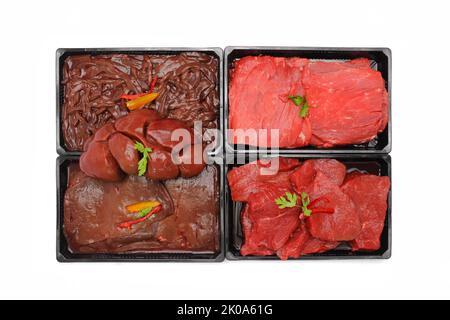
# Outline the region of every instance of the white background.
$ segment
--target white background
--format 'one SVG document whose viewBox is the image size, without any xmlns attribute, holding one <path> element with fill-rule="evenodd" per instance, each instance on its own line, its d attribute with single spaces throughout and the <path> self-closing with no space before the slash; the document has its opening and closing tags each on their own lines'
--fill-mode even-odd
<svg viewBox="0 0 450 320">
<path fill-rule="evenodd" d="M 0 298 L 255 298 L 450 298 L 450 175 L 449 171 L 450 93 L 449 35 L 450 23 L 448 1 L 273 1 L 141 1 L 53 1 L 46 4 L 41 1 L 1 1 L 0 102 L 1 171 L 0 178 Z M 55 259 L 56 195 L 55 176 L 55 50 L 59 47 L 158 46 L 214 46 L 223 47 L 227 45 L 346 46 L 391 47 L 393 54 L 393 218 L 393 254 L 391 260 L 373 261 L 329 261 L 189 263 L 134 263 L 60 264 Z"/>
</svg>

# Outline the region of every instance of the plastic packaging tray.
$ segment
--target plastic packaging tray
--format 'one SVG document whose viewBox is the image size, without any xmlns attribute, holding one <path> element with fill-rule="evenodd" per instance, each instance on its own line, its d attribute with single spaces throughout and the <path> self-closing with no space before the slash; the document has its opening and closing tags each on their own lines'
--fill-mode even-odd
<svg viewBox="0 0 450 320">
<path fill-rule="evenodd" d="M 241 216 L 242 202 L 232 202 L 229 186 L 224 186 L 225 192 L 225 228 L 226 258 L 229 260 L 279 260 L 278 256 L 242 256 L 239 251 L 243 240 L 243 236 L 241 224 Z M 392 241 L 391 232 L 392 182 L 391 187 L 388 197 L 388 207 L 383 231 L 380 238 L 381 245 L 379 250 L 375 251 L 360 251 L 352 252 L 349 246 L 344 243 L 335 249 L 322 253 L 303 256 L 299 258 L 289 260 L 310 259 L 308 260 L 327 259 L 388 259 L 391 255 Z M 309 159 L 332 158 L 342 162 L 350 169 L 355 168 L 366 172 L 372 174 L 391 177 L 391 159 L 389 155 L 369 155 L 347 154 L 327 154 L 303 155 L 283 154 L 284 157 L 297 158 L 302 161 Z M 243 164 L 227 164 L 225 167 L 225 174 L 234 167 L 242 165 Z M 240 155 L 240 159 L 245 163 L 250 162 L 248 153 L 247 155 Z M 236 158 L 232 161 L 233 158 L 227 157 L 227 163 L 237 163 Z"/>
<path fill-rule="evenodd" d="M 228 89 L 234 61 L 245 56 L 253 56 L 266 55 L 278 57 L 299 57 L 318 60 L 348 60 L 358 58 L 366 58 L 370 60 L 372 68 L 379 71 L 384 79 L 389 97 L 388 103 L 389 115 L 389 119 L 388 124 L 383 132 L 379 133 L 377 137 L 368 143 L 356 145 L 342 146 L 336 146 L 332 148 L 318 148 L 311 146 L 293 149 L 279 148 L 280 152 L 285 153 L 381 153 L 388 154 L 391 150 L 391 130 L 392 126 L 391 105 L 391 50 L 387 48 L 348 48 L 292 47 L 238 47 L 230 46 L 225 48 L 224 55 L 224 107 L 225 149 L 227 153 L 256 153 L 271 150 L 270 148 L 257 148 L 252 146 L 232 144 L 228 139 L 227 132 L 229 127 L 228 118 L 229 111 L 228 98 Z"/>
<path fill-rule="evenodd" d="M 170 47 L 166 48 L 162 47 L 160 48 L 69 48 L 61 48 L 56 50 L 56 126 L 57 130 L 56 135 L 56 145 L 57 153 L 61 155 L 80 155 L 81 151 L 68 151 L 65 146 L 62 127 L 62 110 L 64 101 L 63 70 L 65 60 L 68 56 L 77 55 L 88 55 L 119 54 L 128 54 L 143 55 L 147 54 L 158 55 L 174 55 L 186 52 L 200 52 L 208 54 L 217 58 L 218 62 L 218 71 L 219 107 L 219 114 L 218 125 L 220 130 L 223 123 L 223 50 L 220 48 L 192 48 Z M 222 138 L 220 145 L 210 152 L 211 155 L 220 155 L 222 152 Z"/>
<path fill-rule="evenodd" d="M 57 189 L 57 242 L 56 251 L 57 260 L 61 262 L 132 262 L 155 261 L 188 262 L 204 261 L 208 262 L 219 262 L 223 261 L 225 256 L 224 245 L 224 195 L 223 186 L 225 185 L 224 176 L 224 171 L 221 165 L 217 165 L 220 173 L 218 182 L 220 191 L 219 204 L 220 207 L 218 215 L 218 237 L 219 243 L 217 252 L 213 253 L 177 252 L 132 253 L 126 254 L 102 254 L 98 253 L 90 254 L 81 254 L 73 253 L 69 250 L 67 241 L 65 237 L 63 229 L 64 215 L 64 195 L 67 187 L 68 173 L 68 164 L 78 162 L 79 157 L 72 155 L 58 157 L 56 163 Z"/>
</svg>

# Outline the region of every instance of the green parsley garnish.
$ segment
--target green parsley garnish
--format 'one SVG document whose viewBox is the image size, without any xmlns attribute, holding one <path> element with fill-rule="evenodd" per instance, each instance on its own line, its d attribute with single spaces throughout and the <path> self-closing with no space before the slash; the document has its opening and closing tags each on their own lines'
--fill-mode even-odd
<svg viewBox="0 0 450 320">
<path fill-rule="evenodd" d="M 138 165 L 138 175 L 142 177 L 145 173 L 147 169 L 147 163 L 149 158 L 149 154 L 152 152 L 152 148 L 147 148 L 141 143 L 137 141 L 136 142 L 133 147 L 139 152 L 142 154 L 142 158 L 139 160 Z"/>
<path fill-rule="evenodd" d="M 153 208 L 151 207 L 147 207 L 149 208 L 145 208 L 141 210 L 137 213 L 137 217 L 140 218 L 144 217 L 145 216 L 149 213 L 150 213 Z"/>
<path fill-rule="evenodd" d="M 301 96 L 297 95 L 295 96 L 288 96 L 288 97 L 295 105 L 300 107 L 299 114 L 300 117 L 304 118 L 308 116 L 309 112 L 309 106 L 305 98 Z"/>
<path fill-rule="evenodd" d="M 296 206 L 297 200 L 297 195 L 294 193 L 287 192 L 286 191 L 285 196 L 278 197 L 280 198 L 275 199 L 275 203 L 277 204 L 280 209 L 288 208 L 292 208 Z"/>
<path fill-rule="evenodd" d="M 296 206 L 297 204 L 297 194 L 288 192 L 286 192 L 285 195 L 275 199 L 275 203 L 277 204 L 280 209 L 288 208 L 292 208 Z M 312 214 L 312 210 L 307 208 L 310 203 L 310 199 L 307 193 L 306 192 L 302 192 L 300 196 L 301 196 L 301 208 L 304 215 L 308 217 Z"/>
<path fill-rule="evenodd" d="M 307 193 L 305 192 L 303 192 L 301 193 L 302 209 L 304 216 L 310 216 L 312 212 L 313 211 L 307 208 L 309 207 L 307 207 L 310 203 L 310 199 Z"/>
<path fill-rule="evenodd" d="M 298 96 L 288 96 L 288 97 L 296 106 L 300 106 L 304 102 L 304 98 L 302 96 L 296 95 Z"/>
<path fill-rule="evenodd" d="M 309 112 L 309 107 L 307 102 L 305 100 L 305 102 L 301 108 L 299 112 L 299 114 L 302 118 L 306 118 L 304 117 L 308 116 Z"/>
</svg>

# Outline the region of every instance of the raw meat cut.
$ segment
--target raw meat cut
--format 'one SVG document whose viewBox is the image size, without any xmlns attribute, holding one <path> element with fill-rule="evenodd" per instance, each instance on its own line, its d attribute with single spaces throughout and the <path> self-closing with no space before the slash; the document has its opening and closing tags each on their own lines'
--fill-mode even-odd
<svg viewBox="0 0 450 320">
<path fill-rule="evenodd" d="M 296 159 L 286 158 L 272 158 L 268 161 L 256 161 L 231 169 L 227 175 L 233 201 L 244 202 L 241 217 L 243 240 L 240 251 L 241 255 L 256 255 L 260 256 L 275 255 L 284 260 L 305 255 L 325 252 L 338 247 L 341 242 L 348 241 L 353 251 L 362 250 L 377 250 L 380 245 L 380 236 L 384 226 L 387 206 L 386 200 L 390 185 L 389 178 L 372 175 L 351 168 L 348 174 L 345 164 L 333 159 L 323 159 L 307 160 L 301 163 Z M 275 200 L 281 196 L 286 196 L 286 192 L 295 193 L 298 199 L 281 208 Z M 266 169 L 270 175 L 261 175 L 261 169 Z M 304 192 L 309 199 L 309 203 L 304 202 Z M 272 165 L 278 161 L 277 167 Z"/>
<path fill-rule="evenodd" d="M 301 186 L 306 186 L 312 182 L 316 176 L 317 173 L 320 172 L 329 178 L 331 182 L 339 186 L 342 184 L 346 175 L 346 169 L 345 165 L 338 161 L 333 159 L 319 159 L 315 160 L 308 160 L 303 163 L 301 167 L 297 169 L 295 173 L 289 177 L 292 183 L 298 194 L 306 190 L 302 190 Z"/>
<path fill-rule="evenodd" d="M 70 246 L 74 252 L 90 252 L 95 246 L 104 246 L 108 248 L 102 249 L 108 251 L 115 247 L 120 247 L 119 239 L 124 242 L 151 240 L 153 224 L 174 213 L 173 201 L 165 187 L 160 182 L 148 180 L 143 177 L 128 176 L 120 182 L 108 183 L 89 177 L 79 170 L 77 166 L 73 166 L 70 170 L 69 185 L 64 197 L 64 230 Z M 158 201 L 162 204 L 162 210 L 158 212 L 155 219 L 148 219 L 134 226 L 132 231 L 116 227 L 120 222 L 130 220 L 130 213 L 126 210 L 127 205 L 147 200 Z"/>
<path fill-rule="evenodd" d="M 358 59 L 347 62 L 311 62 L 305 66 L 303 76 L 303 84 L 309 106 L 312 133 L 311 144 L 322 147 L 331 147 L 335 145 L 357 144 L 367 142 L 371 140 L 386 127 L 388 119 L 388 97 L 381 73 L 370 68 L 370 62 L 366 59 Z"/>
<path fill-rule="evenodd" d="M 94 136 L 85 142 L 85 150 L 80 159 L 81 170 L 89 176 L 107 181 L 120 181 L 125 174 L 138 175 L 138 164 L 143 155 L 135 149 L 136 142 L 141 142 L 146 148 L 151 148 L 145 173 L 148 178 L 156 180 L 164 180 L 177 178 L 180 174 L 184 177 L 190 177 L 200 174 L 205 166 L 203 159 L 203 146 L 200 138 L 183 121 L 171 119 L 161 119 L 155 110 L 142 109 L 134 111 L 112 123 L 108 123 L 99 129 Z M 171 141 L 172 132 L 182 129 L 188 139 Z M 182 154 L 174 153 L 174 160 L 171 154 L 175 146 Z M 198 142 L 199 138 L 201 143 L 195 144 L 196 148 L 190 144 Z"/>
<path fill-rule="evenodd" d="M 227 176 L 231 191 L 231 194 L 234 201 L 248 201 L 249 195 L 257 190 L 268 188 L 273 184 L 288 189 L 290 188 L 289 176 L 293 169 L 299 166 L 300 162 L 296 159 L 279 157 L 281 158 L 275 158 L 269 161 L 267 160 L 263 160 L 255 161 L 245 165 L 235 168 L 228 172 Z"/>
<path fill-rule="evenodd" d="M 234 144 L 246 144 L 263 147 L 283 147 L 290 148 L 303 146 L 309 143 L 311 132 L 309 121 L 298 116 L 299 108 L 287 96 L 304 95 L 304 90 L 301 82 L 302 71 L 309 60 L 298 58 L 278 58 L 267 56 L 260 57 L 244 57 L 235 63 L 229 90 L 229 118 L 230 128 L 234 130 L 231 138 Z M 236 130 L 254 130 L 267 129 L 267 136 L 263 135 L 257 140 L 253 140 Z M 272 135 L 269 129 L 279 129 L 279 142 L 276 135 Z"/>
<path fill-rule="evenodd" d="M 324 252 L 336 248 L 339 244 L 339 242 L 325 241 L 312 237 L 311 235 L 302 222 L 295 231 L 291 235 L 291 236 L 284 246 L 277 251 L 277 255 L 283 260 L 290 258 L 297 258 L 303 255 L 318 253 Z"/>
<path fill-rule="evenodd" d="M 290 234 L 296 229 L 300 221 L 298 208 L 288 208 L 283 210 L 279 210 L 273 199 L 285 194 L 285 192 L 291 190 L 284 187 L 280 187 L 273 185 L 271 189 L 267 188 L 263 190 L 254 192 L 248 202 L 248 220 L 250 223 L 249 231 L 245 234 L 245 242 L 241 249 L 241 255 L 256 254 L 262 248 L 269 250 L 273 252 L 281 248 L 289 238 Z"/>
<path fill-rule="evenodd" d="M 177 54 L 154 54 L 150 55 L 126 54 L 118 54 L 96 55 L 82 54 L 70 55 L 65 59 L 63 69 L 62 92 L 64 96 L 61 119 L 63 135 L 66 149 L 72 151 L 81 151 L 85 148 L 85 144 L 99 128 L 107 123 L 111 123 L 129 113 L 120 97 L 124 94 L 135 94 L 149 91 L 149 82 L 157 76 L 155 91 L 159 93 L 159 97 L 148 108 L 156 110 L 161 117 L 182 120 L 192 127 L 195 121 L 201 121 L 203 128 L 217 128 L 219 109 L 219 59 L 207 53 L 195 52 L 184 52 Z"/>
<path fill-rule="evenodd" d="M 235 144 L 245 144 L 262 147 L 271 147 L 292 148 L 310 145 L 327 148 L 337 145 L 359 144 L 370 141 L 386 128 L 388 120 L 388 96 L 381 73 L 371 68 L 369 60 L 363 58 L 345 62 L 323 61 L 311 61 L 307 59 L 263 56 L 247 56 L 234 62 L 229 89 L 229 124 L 231 141 Z M 309 112 L 304 118 L 299 115 L 299 108 L 288 96 L 300 96 L 306 99 Z M 267 130 L 267 136 L 263 134 L 259 139 L 251 139 L 249 133 L 252 129 L 255 136 L 261 128 Z M 272 129 L 279 130 L 279 142 L 270 131 Z"/>
<path fill-rule="evenodd" d="M 291 181 L 294 181 L 296 193 L 307 192 L 311 201 L 317 200 L 316 207 L 327 207 L 334 208 L 334 214 L 320 213 L 311 215 L 307 220 L 308 229 L 312 236 L 325 241 L 342 241 L 354 239 L 361 232 L 361 225 L 354 205 L 349 196 L 341 191 L 340 185 L 344 179 L 345 170 L 345 166 L 334 160 L 308 160 L 291 175 Z M 325 168 L 329 168 L 333 165 L 339 169 L 323 173 L 320 169 L 321 167 Z M 317 162 L 317 166 L 313 164 Z M 304 179 L 301 177 L 309 177 Z"/>
<path fill-rule="evenodd" d="M 355 204 L 362 224 L 362 229 L 360 234 L 351 242 L 352 250 L 376 250 L 380 248 L 380 236 L 383 231 L 387 207 L 386 199 L 390 188 L 390 182 L 389 177 L 381 177 L 373 175 L 359 175 L 351 178 L 343 185 L 342 189 L 352 200 Z"/>
<path fill-rule="evenodd" d="M 89 177 L 82 172 L 77 164 L 73 163 L 69 165 L 68 171 L 69 175 L 67 188 L 64 199 L 64 233 L 69 245 L 69 250 L 74 253 L 119 253 L 142 252 L 217 252 L 219 245 L 219 185 L 218 181 L 220 174 L 218 167 L 214 166 L 208 166 L 197 176 L 189 179 L 179 178 L 161 182 L 131 175 L 118 182 L 107 182 Z M 149 200 L 157 200 L 162 204 L 163 208 L 154 219 L 148 219 L 134 226 L 130 229 L 118 228 L 116 224 L 135 218 L 126 209 L 126 205 Z"/>
</svg>

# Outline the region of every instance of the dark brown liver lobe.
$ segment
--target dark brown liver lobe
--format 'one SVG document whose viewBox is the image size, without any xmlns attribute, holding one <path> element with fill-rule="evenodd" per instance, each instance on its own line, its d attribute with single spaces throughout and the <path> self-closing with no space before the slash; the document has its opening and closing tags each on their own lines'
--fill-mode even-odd
<svg viewBox="0 0 450 320">
<path fill-rule="evenodd" d="M 160 93 L 158 99 L 148 107 L 158 111 L 161 117 L 166 117 L 186 121 L 190 127 L 194 121 L 199 120 L 203 122 L 203 126 L 209 128 L 216 128 L 219 104 L 218 79 L 218 60 L 208 54 L 191 52 L 174 55 L 126 55 L 122 54 L 102 55 L 76 55 L 67 57 L 64 64 L 63 75 L 64 98 L 62 114 L 62 127 L 66 149 L 72 151 L 82 151 L 85 143 L 95 131 L 106 123 L 114 122 L 118 118 L 129 113 L 120 98 L 121 94 L 129 94 L 145 92 L 149 89 L 148 83 L 149 75 L 159 76 L 154 91 Z"/>
<path fill-rule="evenodd" d="M 79 168 L 77 164 L 72 164 L 69 168 L 69 179 L 64 201 L 64 233 L 68 241 L 70 250 L 76 253 L 104 253 L 149 252 L 161 251 L 170 252 L 217 252 L 219 240 L 218 224 L 219 204 L 218 169 L 214 166 L 207 166 L 199 176 L 189 179 L 180 178 L 166 181 L 164 183 L 146 179 L 145 177 L 129 176 L 119 182 L 106 182 L 86 176 Z M 144 200 L 157 200 L 163 204 L 163 209 L 154 220 L 147 220 L 133 226 L 131 230 L 118 228 L 117 224 L 133 218 L 126 210 L 124 206 Z"/>
</svg>

